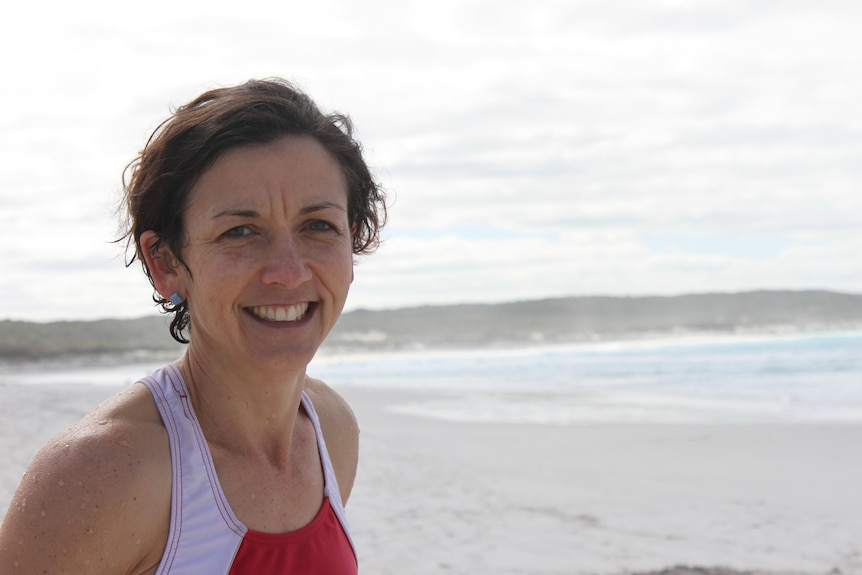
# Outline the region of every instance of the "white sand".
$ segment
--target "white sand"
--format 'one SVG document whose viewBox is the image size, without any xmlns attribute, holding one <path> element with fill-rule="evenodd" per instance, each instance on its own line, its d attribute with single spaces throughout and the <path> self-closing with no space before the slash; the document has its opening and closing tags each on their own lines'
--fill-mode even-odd
<svg viewBox="0 0 862 575">
<path fill-rule="evenodd" d="M 452 423 L 387 412 L 386 407 L 417 399 L 402 392 L 372 391 L 348 387 L 340 390 L 353 405 L 362 426 L 362 456 L 357 483 L 348 508 L 364 574 L 619 574 L 663 569 L 675 565 L 724 566 L 738 570 L 862 575 L 862 425 L 715 426 L 593 425 L 567 427 Z M 0 385 L 0 510 L 4 510 L 28 461 L 43 442 L 116 390 L 108 387 L 76 387 L 74 391 L 59 387 Z"/>
</svg>

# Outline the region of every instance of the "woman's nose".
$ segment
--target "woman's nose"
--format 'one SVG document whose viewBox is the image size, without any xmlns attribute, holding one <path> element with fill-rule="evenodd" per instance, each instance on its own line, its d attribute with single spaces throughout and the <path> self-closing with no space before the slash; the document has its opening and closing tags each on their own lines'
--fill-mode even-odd
<svg viewBox="0 0 862 575">
<path fill-rule="evenodd" d="M 281 237 L 273 241 L 268 252 L 263 272 L 263 278 L 264 283 L 281 285 L 288 288 L 296 288 L 311 279 L 312 273 L 305 256 L 298 242 L 293 237 Z"/>
</svg>

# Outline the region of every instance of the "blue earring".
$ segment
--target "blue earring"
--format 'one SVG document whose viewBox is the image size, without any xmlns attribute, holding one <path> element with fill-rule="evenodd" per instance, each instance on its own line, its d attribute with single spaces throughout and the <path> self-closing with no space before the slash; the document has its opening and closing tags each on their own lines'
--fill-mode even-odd
<svg viewBox="0 0 862 575">
<path fill-rule="evenodd" d="M 175 292 L 170 296 L 169 301 L 175 306 L 180 306 L 183 302 L 184 300 L 182 296 Z"/>
</svg>

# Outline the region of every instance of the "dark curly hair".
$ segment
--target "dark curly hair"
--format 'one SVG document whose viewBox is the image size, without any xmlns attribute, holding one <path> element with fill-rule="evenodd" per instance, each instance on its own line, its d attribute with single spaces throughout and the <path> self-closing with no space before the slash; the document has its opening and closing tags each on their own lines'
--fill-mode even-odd
<svg viewBox="0 0 862 575">
<path fill-rule="evenodd" d="M 142 233 L 151 229 L 159 237 L 152 251 L 167 247 L 181 264 L 185 237 L 183 215 L 190 191 L 202 173 L 227 151 L 238 146 L 269 143 L 286 136 L 304 136 L 314 138 L 334 157 L 343 170 L 348 185 L 348 216 L 351 229 L 354 255 L 372 253 L 380 242 L 379 232 L 386 220 L 385 193 L 364 162 L 361 145 L 353 138 L 353 128 L 349 117 L 335 113 L 325 115 L 307 95 L 282 79 L 252 80 L 240 85 L 210 90 L 179 108 L 153 132 L 144 148 L 123 172 L 125 227 L 119 241 L 126 241 L 127 255 L 134 243 L 134 252 L 126 259 L 129 266 L 138 258 L 151 284 L 155 288 L 152 276 L 144 258 L 140 241 Z M 165 312 L 174 314 L 170 326 L 171 336 L 181 343 L 189 343 L 185 334 L 190 321 L 188 301 L 176 305 L 154 290 L 153 299 Z"/>
</svg>

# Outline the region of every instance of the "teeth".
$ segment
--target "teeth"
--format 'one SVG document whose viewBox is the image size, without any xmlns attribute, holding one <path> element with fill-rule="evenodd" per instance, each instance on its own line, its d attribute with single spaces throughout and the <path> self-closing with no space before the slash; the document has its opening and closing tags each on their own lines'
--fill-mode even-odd
<svg viewBox="0 0 862 575">
<path fill-rule="evenodd" d="M 291 322 L 299 320 L 306 314 L 309 304 L 307 301 L 302 303 L 289 306 L 263 306 L 251 308 L 252 313 L 257 317 L 270 321 L 279 322 Z"/>
</svg>

